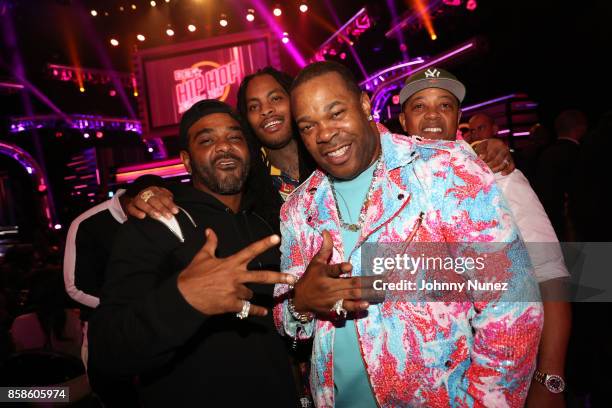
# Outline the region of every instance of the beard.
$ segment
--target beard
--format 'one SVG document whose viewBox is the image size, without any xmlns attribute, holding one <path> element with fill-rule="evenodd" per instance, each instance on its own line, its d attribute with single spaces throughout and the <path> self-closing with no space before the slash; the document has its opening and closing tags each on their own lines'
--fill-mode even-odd
<svg viewBox="0 0 612 408">
<path fill-rule="evenodd" d="M 231 154 L 225 154 L 216 158 L 211 164 L 195 163 L 192 169 L 194 178 L 196 178 L 209 189 L 215 193 L 223 195 L 232 195 L 241 192 L 249 173 L 250 161 L 248 157 L 245 162 L 240 158 Z M 229 158 L 235 160 L 237 164 L 237 168 L 230 171 L 220 170 L 214 166 L 220 160 Z"/>
</svg>

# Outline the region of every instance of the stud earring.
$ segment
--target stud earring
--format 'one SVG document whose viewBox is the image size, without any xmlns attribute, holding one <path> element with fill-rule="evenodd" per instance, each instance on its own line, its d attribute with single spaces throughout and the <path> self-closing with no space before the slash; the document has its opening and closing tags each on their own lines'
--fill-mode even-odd
<svg viewBox="0 0 612 408">
<path fill-rule="evenodd" d="M 373 120 L 373 116 L 371 114 L 368 116 L 368 120 L 371 121 Z"/>
</svg>

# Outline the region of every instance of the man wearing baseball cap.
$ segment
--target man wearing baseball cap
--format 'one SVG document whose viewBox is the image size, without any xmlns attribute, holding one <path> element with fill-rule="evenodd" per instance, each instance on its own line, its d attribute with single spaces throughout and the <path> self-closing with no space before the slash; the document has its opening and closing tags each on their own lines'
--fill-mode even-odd
<svg viewBox="0 0 612 408">
<path fill-rule="evenodd" d="M 460 105 L 466 94 L 465 86 L 452 74 L 440 68 L 431 68 L 407 78 L 405 85 L 400 92 L 400 101 L 402 108 L 399 119 L 406 134 L 418 136 L 429 139 L 446 140 L 455 140 L 460 116 Z M 569 277 L 554 230 L 538 198 L 523 173 L 517 169 L 506 175 L 495 173 L 495 179 L 503 196 L 506 200 L 524 240 L 534 268 L 535 276 L 542 289 L 556 289 L 559 281 Z M 527 401 L 529 406 L 563 406 L 563 397 L 561 393 L 565 387 L 563 379 L 566 353 L 570 328 L 571 312 L 568 302 L 544 302 L 544 326 L 538 356 L 537 367 Z M 464 143 L 465 150 L 472 150 Z"/>
<path fill-rule="evenodd" d="M 266 202 L 266 197 L 274 197 L 275 192 L 266 169 L 243 129 L 240 119 L 227 104 L 214 100 L 205 100 L 197 103 L 183 115 L 180 125 L 181 159 L 192 180 L 191 186 L 183 184 L 173 189 L 175 200 L 181 211 L 169 220 L 130 218 L 119 232 L 107 271 L 108 278 L 102 291 L 101 304 L 90 325 L 90 367 L 118 378 L 138 377 L 140 405 L 145 407 L 244 406 L 290 407 L 296 405 L 295 389 L 284 342 L 276 333 L 269 309 L 273 305 L 272 290 L 275 283 L 294 284 L 294 277 L 279 273 L 278 209 Z M 145 189 L 143 200 L 152 194 Z"/>
</svg>

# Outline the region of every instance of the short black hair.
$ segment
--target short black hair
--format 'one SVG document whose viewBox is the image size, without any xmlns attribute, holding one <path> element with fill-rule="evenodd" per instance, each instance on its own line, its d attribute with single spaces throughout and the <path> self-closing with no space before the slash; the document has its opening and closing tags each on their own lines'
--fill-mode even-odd
<svg viewBox="0 0 612 408">
<path fill-rule="evenodd" d="M 319 61 L 311 64 L 305 67 L 296 77 L 291 88 L 291 92 L 301 85 L 317 77 L 330 73 L 337 73 L 344 81 L 348 90 L 358 95 L 361 95 L 362 91 L 357 82 L 352 72 L 344 65 L 334 61 Z"/>
</svg>

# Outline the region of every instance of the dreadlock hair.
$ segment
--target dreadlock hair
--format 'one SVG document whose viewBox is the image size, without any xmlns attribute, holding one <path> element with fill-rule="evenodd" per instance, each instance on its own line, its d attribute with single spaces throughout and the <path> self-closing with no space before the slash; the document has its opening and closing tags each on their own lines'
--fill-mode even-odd
<svg viewBox="0 0 612 408">
<path fill-rule="evenodd" d="M 259 76 L 268 75 L 272 77 L 283 89 L 289 98 L 293 81 L 293 77 L 286 73 L 278 70 L 270 66 L 267 66 L 250 75 L 246 76 L 241 83 L 238 90 L 237 99 L 237 109 L 240 116 L 246 120 L 248 113 L 246 97 L 246 92 L 250 81 Z M 317 166 L 306 149 L 302 141 L 293 118 L 291 119 L 292 138 L 297 142 L 298 150 L 298 156 L 300 179 L 299 181 L 302 182 L 307 179 Z M 248 123 L 245 129 L 250 132 L 259 151 L 264 147 L 256 136 L 254 131 Z"/>
<path fill-rule="evenodd" d="M 250 130 L 244 118 L 240 117 L 240 122 L 248 147 L 250 158 L 250 163 L 249 174 L 244 185 L 245 187 L 244 196 L 251 198 L 254 202 L 254 211 L 265 220 L 276 234 L 280 234 L 280 221 L 279 214 L 283 201 L 279 193 L 274 187 L 270 173 L 260 143 Z"/>
</svg>

